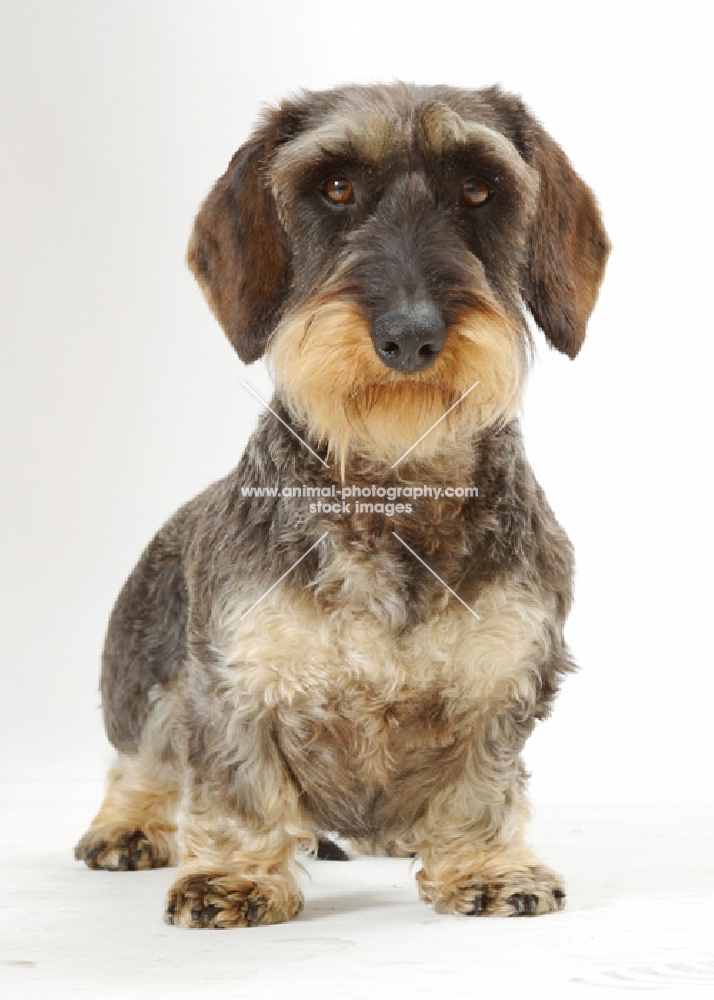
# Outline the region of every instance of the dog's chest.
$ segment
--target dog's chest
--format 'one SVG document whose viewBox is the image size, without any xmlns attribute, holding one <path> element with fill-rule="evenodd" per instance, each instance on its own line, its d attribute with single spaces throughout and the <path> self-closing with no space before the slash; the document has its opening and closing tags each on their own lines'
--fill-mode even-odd
<svg viewBox="0 0 714 1000">
<path fill-rule="evenodd" d="M 513 582 L 483 589 L 472 613 L 444 591 L 421 621 L 404 626 L 398 587 L 389 585 L 388 567 L 384 567 L 384 586 L 365 588 L 355 576 L 346 579 L 339 600 L 321 605 L 312 592 L 278 587 L 245 617 L 245 600 L 222 621 L 214 644 L 222 651 L 224 687 L 236 711 L 247 720 L 270 719 L 280 751 L 303 792 L 308 809 L 323 827 L 366 838 L 377 828 L 400 828 L 412 821 L 434 784 L 444 781 L 461 766 L 466 747 L 485 716 L 516 700 L 527 703 L 535 697 L 537 667 L 546 646 L 548 611 L 536 595 Z"/>
</svg>

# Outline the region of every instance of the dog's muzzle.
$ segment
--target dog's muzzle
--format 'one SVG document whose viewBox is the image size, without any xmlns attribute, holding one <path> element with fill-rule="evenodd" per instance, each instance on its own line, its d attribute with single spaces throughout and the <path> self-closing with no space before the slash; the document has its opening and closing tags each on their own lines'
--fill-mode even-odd
<svg viewBox="0 0 714 1000">
<path fill-rule="evenodd" d="M 446 325 L 435 306 L 427 302 L 420 302 L 382 314 L 373 322 L 372 339 L 378 357 L 389 368 L 406 372 L 416 372 L 427 368 L 436 360 L 444 345 L 447 333 Z"/>
</svg>

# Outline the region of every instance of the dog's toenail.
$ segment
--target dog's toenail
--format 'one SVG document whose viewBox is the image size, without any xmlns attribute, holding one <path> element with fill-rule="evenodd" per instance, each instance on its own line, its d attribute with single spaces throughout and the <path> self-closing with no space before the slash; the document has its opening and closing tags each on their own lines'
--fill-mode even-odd
<svg viewBox="0 0 714 1000">
<path fill-rule="evenodd" d="M 513 895 L 507 899 L 507 903 L 511 905 L 515 909 L 517 913 L 521 914 L 525 912 L 525 907 L 523 901 L 519 895 Z"/>
</svg>

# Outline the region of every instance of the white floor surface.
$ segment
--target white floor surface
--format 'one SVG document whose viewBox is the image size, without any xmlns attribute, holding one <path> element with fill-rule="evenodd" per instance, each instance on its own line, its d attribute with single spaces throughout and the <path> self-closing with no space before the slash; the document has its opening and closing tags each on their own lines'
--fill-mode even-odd
<svg viewBox="0 0 714 1000">
<path fill-rule="evenodd" d="M 101 786 L 91 782 L 0 785 L 0 991 L 1 1000 L 60 998 L 248 998 L 254 1000 L 377 1000 L 392 998 L 504 997 L 588 998 L 623 993 L 663 994 L 673 998 L 714 998 L 714 804 L 603 806 L 542 806 L 536 809 L 530 837 L 544 861 L 566 875 L 569 904 L 564 912 L 537 918 L 462 918 L 437 915 L 417 899 L 413 868 L 408 861 L 360 857 L 348 863 L 306 861 L 305 912 L 291 924 L 225 931 L 175 929 L 162 923 L 163 898 L 174 874 L 171 870 L 130 873 L 92 872 L 73 860 L 72 847 L 100 802 Z"/>
</svg>

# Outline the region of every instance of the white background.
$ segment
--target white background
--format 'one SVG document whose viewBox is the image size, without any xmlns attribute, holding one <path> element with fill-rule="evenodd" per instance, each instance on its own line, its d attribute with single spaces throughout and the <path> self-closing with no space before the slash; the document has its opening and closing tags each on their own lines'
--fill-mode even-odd
<svg viewBox="0 0 714 1000">
<path fill-rule="evenodd" d="M 161 0 L 5 0 L 0 6 L 0 282 L 2 486 L 0 772 L 21 777 L 96 776 L 110 759 L 98 708 L 97 680 L 103 632 L 114 597 L 151 535 L 182 502 L 235 465 L 261 408 L 239 383 L 246 372 L 229 347 L 183 263 L 184 247 L 197 206 L 251 127 L 260 106 L 299 88 L 393 79 L 476 87 L 498 82 L 523 96 L 599 196 L 615 249 L 581 357 L 572 363 L 541 347 L 524 408 L 531 462 L 578 554 L 577 602 L 567 632 L 582 671 L 567 682 L 552 719 L 537 731 L 528 750 L 536 802 L 710 798 L 712 676 L 709 521 L 712 183 L 710 177 L 711 94 L 705 4 L 500 2 L 245 4 L 237 2 Z M 269 389 L 259 364 L 246 376 L 260 392 Z"/>
</svg>

